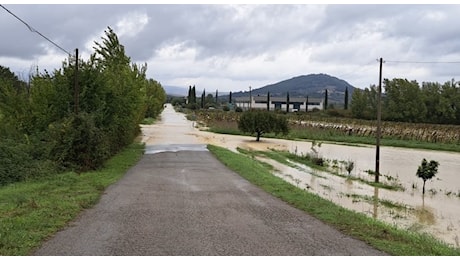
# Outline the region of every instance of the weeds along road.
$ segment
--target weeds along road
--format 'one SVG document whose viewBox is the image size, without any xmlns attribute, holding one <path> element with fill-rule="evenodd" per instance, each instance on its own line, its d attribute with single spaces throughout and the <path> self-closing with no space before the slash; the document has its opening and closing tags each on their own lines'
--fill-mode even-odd
<svg viewBox="0 0 460 260">
<path fill-rule="evenodd" d="M 145 155 L 120 181 L 108 188 L 98 204 L 84 212 L 64 230 L 59 232 L 36 251 L 34 255 L 65 255 L 86 256 L 109 255 L 155 256 L 160 255 L 182 256 L 191 255 L 229 255 L 233 256 L 254 255 L 381 255 L 385 254 L 374 249 L 362 242 L 349 237 L 264 192 L 224 166 L 192 135 L 188 134 L 192 127 L 182 114 L 176 113 L 169 104 L 164 111 L 160 122 L 143 130 L 147 146 Z"/>
</svg>

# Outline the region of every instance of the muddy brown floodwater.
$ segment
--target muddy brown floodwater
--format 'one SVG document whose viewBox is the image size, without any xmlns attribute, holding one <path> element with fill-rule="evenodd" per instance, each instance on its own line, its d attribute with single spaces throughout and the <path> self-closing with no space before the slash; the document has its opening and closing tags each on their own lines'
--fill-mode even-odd
<svg viewBox="0 0 460 260">
<path fill-rule="evenodd" d="M 354 161 L 354 167 L 350 175 L 355 178 L 373 181 L 375 177 L 366 171 L 375 169 L 375 146 L 351 146 L 323 143 L 320 147 L 316 147 L 319 156 L 327 160 L 329 165 L 335 165 L 336 174 L 315 170 L 293 162 L 288 166 L 266 158 L 257 158 L 272 164 L 276 170 L 274 174 L 299 187 L 305 189 L 346 208 L 356 211 L 398 227 L 412 231 L 427 233 L 455 247 L 460 247 L 460 153 L 386 147 L 380 147 L 380 182 L 403 188 L 397 191 L 374 187 L 357 180 L 351 180 L 345 170 L 343 162 Z M 262 138 L 260 142 L 255 142 L 255 138 L 242 136 L 215 134 L 197 129 L 194 122 L 186 121 L 184 114 L 176 113 L 169 104 L 162 115 L 162 120 L 159 124 L 169 124 L 167 130 L 161 133 L 155 132 L 156 144 L 166 135 L 174 135 L 178 138 L 177 143 L 196 144 L 214 144 L 235 151 L 237 147 L 255 150 L 265 150 L 269 149 L 284 150 L 300 155 L 311 153 L 312 142 Z M 434 178 L 426 182 L 426 195 L 422 196 L 422 189 L 423 181 L 416 177 L 416 171 L 423 158 L 430 160 L 435 160 L 440 163 L 438 173 Z M 154 131 L 158 128 L 154 126 L 142 126 L 143 131 Z M 142 140 L 148 144 L 154 140 Z"/>
</svg>

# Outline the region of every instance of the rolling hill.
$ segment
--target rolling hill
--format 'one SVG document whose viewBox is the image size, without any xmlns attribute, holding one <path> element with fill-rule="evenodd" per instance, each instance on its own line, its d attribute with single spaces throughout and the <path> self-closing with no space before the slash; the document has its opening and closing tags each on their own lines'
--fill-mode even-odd
<svg viewBox="0 0 460 260">
<path fill-rule="evenodd" d="M 252 95 L 266 95 L 269 91 L 271 96 L 286 96 L 287 92 L 289 92 L 290 97 L 303 97 L 316 98 L 320 99 L 324 98 L 324 92 L 326 88 L 328 91 L 328 98 L 329 102 L 338 103 L 344 103 L 344 94 L 347 87 L 348 87 L 349 96 L 349 100 L 351 100 L 352 93 L 355 88 L 344 80 L 325 74 L 310 74 L 295 77 L 293 78 L 252 90 Z M 249 91 L 231 93 L 233 97 L 249 96 Z"/>
</svg>

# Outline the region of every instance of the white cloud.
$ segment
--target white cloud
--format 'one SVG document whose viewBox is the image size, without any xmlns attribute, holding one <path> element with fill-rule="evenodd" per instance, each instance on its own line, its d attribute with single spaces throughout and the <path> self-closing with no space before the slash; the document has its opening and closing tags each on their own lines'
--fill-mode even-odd
<svg viewBox="0 0 460 260">
<path fill-rule="evenodd" d="M 155 55 L 154 59 L 158 59 L 159 61 L 166 62 L 171 60 L 188 61 L 194 61 L 197 55 L 197 51 L 195 48 L 188 46 L 191 45 L 186 42 L 180 42 L 176 43 L 171 43 L 163 46 L 155 51 Z"/>
<path fill-rule="evenodd" d="M 148 23 L 149 22 L 149 18 L 147 14 L 143 13 L 142 13 L 132 12 L 134 13 L 129 13 L 124 16 L 117 22 L 115 30 L 117 31 L 117 35 L 120 37 L 126 36 L 129 37 L 134 37 L 143 30 Z"/>
</svg>

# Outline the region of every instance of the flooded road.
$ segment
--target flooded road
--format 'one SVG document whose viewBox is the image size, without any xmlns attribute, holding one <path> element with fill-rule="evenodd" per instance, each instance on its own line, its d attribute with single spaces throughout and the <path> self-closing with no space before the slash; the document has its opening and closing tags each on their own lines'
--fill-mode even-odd
<svg viewBox="0 0 460 260">
<path fill-rule="evenodd" d="M 380 169 L 381 175 L 380 182 L 400 186 L 404 190 L 394 191 L 374 187 L 359 181 L 349 179 L 344 171 L 339 172 L 339 175 L 313 170 L 307 167 L 299 165 L 291 167 L 263 158 L 258 158 L 271 164 L 278 170 L 274 174 L 299 187 L 305 189 L 346 208 L 357 211 L 404 229 L 420 232 L 425 232 L 453 246 L 460 247 L 460 157 L 459 153 L 432 151 L 387 147 L 380 147 Z M 245 149 L 262 150 L 271 149 L 286 150 L 299 155 L 304 155 L 311 152 L 312 142 L 262 138 L 262 142 L 255 142 L 255 138 L 251 137 L 217 134 L 199 130 L 194 126 L 194 122 L 187 121 L 188 128 L 171 129 L 171 131 L 181 131 L 186 134 L 186 143 L 195 144 L 213 144 L 235 151 L 238 146 Z M 319 155 L 328 161 L 329 165 L 337 164 L 340 170 L 340 161 L 353 161 L 355 166 L 351 173 L 351 177 L 371 180 L 375 178 L 366 171 L 375 169 L 375 147 L 369 146 L 349 146 L 323 143 L 317 149 Z M 435 160 L 440 163 L 438 174 L 426 183 L 426 195 L 422 196 L 422 180 L 416 177 L 416 171 L 423 158 L 430 160 Z M 185 120 L 184 116 L 171 111 L 171 117 L 165 117 L 165 120 Z M 143 132 L 154 129 L 155 125 L 143 127 Z M 156 135 L 155 142 L 161 142 L 161 136 Z M 153 140 L 145 139 L 147 144 Z"/>
</svg>

